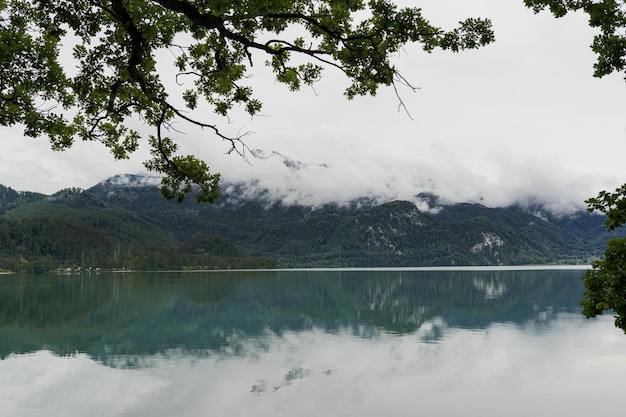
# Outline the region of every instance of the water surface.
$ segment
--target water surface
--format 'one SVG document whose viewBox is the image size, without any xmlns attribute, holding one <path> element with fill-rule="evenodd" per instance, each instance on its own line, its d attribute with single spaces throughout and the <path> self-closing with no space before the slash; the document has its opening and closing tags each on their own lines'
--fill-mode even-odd
<svg viewBox="0 0 626 417">
<path fill-rule="evenodd" d="M 622 381 L 626 371 L 626 336 L 614 326 L 610 316 L 588 321 L 581 316 L 579 304 L 582 290 L 581 270 L 434 270 L 358 270 L 350 271 L 244 271 L 197 273 L 108 274 L 77 276 L 0 276 L 0 416 L 360 416 L 439 416 L 618 415 L 622 410 Z"/>
</svg>

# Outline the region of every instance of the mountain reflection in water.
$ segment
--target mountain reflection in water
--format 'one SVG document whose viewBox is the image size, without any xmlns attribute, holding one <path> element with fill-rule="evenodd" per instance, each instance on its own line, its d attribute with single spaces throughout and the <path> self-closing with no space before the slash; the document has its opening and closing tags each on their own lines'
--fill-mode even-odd
<svg viewBox="0 0 626 417">
<path fill-rule="evenodd" d="M 581 270 L 410 271 L 406 270 L 363 271 L 243 271 L 196 273 L 131 273 L 60 277 L 22 276 L 0 277 L 0 415 L 41 416 L 53 404 L 61 415 L 161 416 L 208 415 L 300 415 L 375 416 L 391 412 L 397 415 L 526 415 L 530 413 L 578 416 L 619 409 L 619 386 L 626 367 L 626 336 L 613 327 L 611 316 L 589 321 L 580 316 Z"/>
</svg>

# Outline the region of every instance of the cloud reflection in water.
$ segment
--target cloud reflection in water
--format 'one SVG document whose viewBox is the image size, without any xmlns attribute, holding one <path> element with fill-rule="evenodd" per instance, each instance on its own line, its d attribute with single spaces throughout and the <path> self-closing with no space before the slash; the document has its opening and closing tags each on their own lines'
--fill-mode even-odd
<svg viewBox="0 0 626 417">
<path fill-rule="evenodd" d="M 103 366 L 83 354 L 58 358 L 46 350 L 27 355 L 13 355 L 0 362 L 0 416 L 28 416 L 57 415 L 67 417 L 91 415 L 118 416 L 368 416 L 496 416 L 567 415 L 571 417 L 603 414 L 616 416 L 622 409 L 622 380 L 626 370 L 626 338 L 614 328 L 610 316 L 587 322 L 577 314 L 557 313 L 548 323 L 529 321 L 523 324 L 497 323 L 478 330 L 450 328 L 440 318 L 423 323 L 416 332 L 402 335 L 381 332 L 366 338 L 358 337 L 352 327 L 330 332 L 318 328 L 301 331 L 286 331 L 279 335 L 272 332 L 238 341 L 244 348 L 235 355 L 208 351 L 196 356 L 175 348 L 156 355 L 115 358 L 120 368 Z M 143 367 L 124 369 L 124 361 L 142 361 Z M 439 339 L 428 337 L 434 330 L 443 334 Z"/>
</svg>

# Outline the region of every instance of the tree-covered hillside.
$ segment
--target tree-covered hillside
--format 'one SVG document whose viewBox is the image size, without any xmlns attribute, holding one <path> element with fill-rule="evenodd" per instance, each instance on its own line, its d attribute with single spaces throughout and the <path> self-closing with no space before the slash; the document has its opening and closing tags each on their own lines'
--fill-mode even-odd
<svg viewBox="0 0 626 417">
<path fill-rule="evenodd" d="M 163 269 L 215 269 L 277 267 L 276 261 L 271 259 L 254 259 L 245 255 L 228 239 L 203 232 L 190 234 L 189 239 L 179 240 L 173 232 L 177 227 L 176 223 L 167 221 L 167 212 L 161 219 L 136 211 L 127 210 L 119 206 L 108 204 L 94 194 L 80 189 L 66 189 L 52 195 L 35 198 L 28 201 L 13 199 L 12 207 L 0 216 L 0 270 L 25 271 L 45 271 L 59 269 L 81 269 L 90 268 L 156 270 Z M 5 195 L 27 195 L 5 187 Z"/>
<path fill-rule="evenodd" d="M 261 267 L 332 267 L 536 264 L 545 263 L 587 263 L 604 252 L 607 235 L 602 225 L 604 217 L 583 212 L 568 216 L 555 217 L 537 207 L 530 210 L 517 206 L 505 208 L 490 208 L 475 204 L 437 205 L 437 210 L 430 212 L 421 211 L 409 201 L 396 201 L 380 204 L 364 199 L 344 205 L 332 204 L 316 207 L 289 205 L 271 199 L 269 194 L 252 190 L 241 184 L 224 186 L 225 193 L 216 204 L 199 204 L 190 199 L 180 204 L 163 199 L 157 188 L 142 177 L 124 176 L 112 178 L 87 190 L 67 189 L 50 196 L 19 192 L 2 186 L 2 206 L 4 211 L 0 218 L 0 268 L 14 270 L 45 270 L 70 267 L 158 269 Z M 429 196 L 433 203 L 437 197 Z"/>
</svg>

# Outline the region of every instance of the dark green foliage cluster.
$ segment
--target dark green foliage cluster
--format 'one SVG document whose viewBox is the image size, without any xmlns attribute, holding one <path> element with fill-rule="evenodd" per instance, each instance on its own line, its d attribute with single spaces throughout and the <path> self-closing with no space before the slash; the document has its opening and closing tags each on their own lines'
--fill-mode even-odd
<svg viewBox="0 0 626 417">
<path fill-rule="evenodd" d="M 626 26 L 626 5 L 623 0 L 524 0 L 525 4 L 536 12 L 547 9 L 557 17 L 562 17 L 571 12 L 582 12 L 588 15 L 590 27 L 596 28 L 599 33 L 595 35 L 591 47 L 598 59 L 594 65 L 594 76 L 601 77 L 617 72 L 625 73 L 626 67 L 626 39 L 624 30 Z"/>
<path fill-rule="evenodd" d="M 607 310 L 612 311 L 615 315 L 615 325 L 626 332 L 626 237 L 620 236 L 609 239 L 603 259 L 595 262 L 592 269 L 587 272 L 583 278 L 585 282 L 584 298 L 581 303 L 583 307 L 583 314 L 589 318 L 601 314 Z M 587 200 L 589 212 L 598 211 L 607 215 L 605 223 L 607 230 L 612 231 L 622 229 L 626 221 L 626 184 L 611 193 L 604 191 L 600 192 L 597 197 Z"/>
<path fill-rule="evenodd" d="M 164 228 L 167 218 L 161 217 L 153 221 L 146 213 L 134 212 L 107 204 L 95 194 L 76 189 L 65 189 L 51 196 L 43 196 L 32 199 L 14 199 L 10 210 L 0 217 L 0 270 L 41 272 L 54 270 L 117 269 L 129 269 L 133 270 L 267 268 L 277 267 L 277 262 L 272 259 L 253 258 L 244 254 L 228 239 L 210 234 L 184 234 L 189 241 L 180 240 L 170 231 L 180 225 L 174 223 L 168 228 Z M 22 195 L 5 186 L 6 194 Z"/>
<path fill-rule="evenodd" d="M 123 240 L 108 234 L 106 227 L 102 229 L 94 228 L 48 216 L 22 219 L 0 218 L 0 270 L 28 272 L 42 272 L 58 270 L 70 270 L 74 271 L 104 269 L 151 270 L 211 269 L 266 268 L 274 268 L 278 266 L 277 260 L 255 258 L 244 255 L 227 239 L 217 236 L 207 239 L 213 242 L 205 246 L 195 244 L 197 251 L 189 253 L 185 245 L 182 250 L 164 246 L 145 246 L 140 243 L 151 238 L 145 235 L 126 235 Z"/>
<path fill-rule="evenodd" d="M 191 254 L 210 254 L 222 256 L 228 256 L 233 257 L 242 256 L 241 252 L 234 244 L 224 237 L 208 234 L 198 234 L 193 236 L 183 245 L 182 250 L 183 252 Z"/>
<path fill-rule="evenodd" d="M 19 192 L 9 187 L 4 186 L 0 184 L 0 215 L 17 207 L 21 205 L 37 201 L 46 197 L 45 195 L 37 193 L 27 192 Z"/>
</svg>

